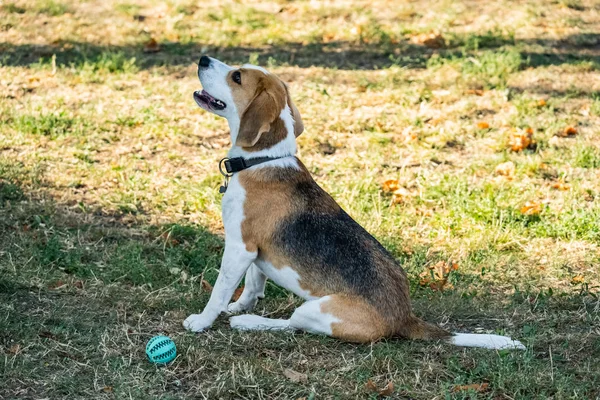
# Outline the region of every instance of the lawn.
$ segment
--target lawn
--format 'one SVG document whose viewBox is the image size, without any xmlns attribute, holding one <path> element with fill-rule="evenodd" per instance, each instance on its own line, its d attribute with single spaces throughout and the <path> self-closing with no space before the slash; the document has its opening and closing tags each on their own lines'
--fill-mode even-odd
<svg viewBox="0 0 600 400">
<path fill-rule="evenodd" d="M 305 1 L 1 0 L 0 11 L 0 398 L 5 399 L 234 399 L 376 399 L 387 384 L 390 399 L 600 399 L 600 2 L 591 0 L 389 1 Z M 440 343 L 387 340 L 358 346 L 304 333 L 232 332 L 224 315 L 210 331 L 198 335 L 183 331 L 184 317 L 202 310 L 218 272 L 223 247 L 218 164 L 230 145 L 226 122 L 197 108 L 191 94 L 200 88 L 195 63 L 203 52 L 234 65 L 249 62 L 265 66 L 288 82 L 307 129 L 299 140 L 299 155 L 320 185 L 391 251 L 408 273 L 416 314 L 449 330 L 506 334 L 525 343 L 527 352 L 464 349 Z M 256 313 L 286 318 L 302 301 L 270 282 Z M 178 345 L 178 358 L 166 367 L 158 367 L 145 360 L 144 344 L 157 333 L 171 336 Z"/>
</svg>

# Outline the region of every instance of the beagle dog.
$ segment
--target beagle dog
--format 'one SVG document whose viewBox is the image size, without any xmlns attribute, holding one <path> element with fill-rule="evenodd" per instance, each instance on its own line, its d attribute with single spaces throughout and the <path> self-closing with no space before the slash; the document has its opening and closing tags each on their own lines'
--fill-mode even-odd
<svg viewBox="0 0 600 400">
<path fill-rule="evenodd" d="M 406 274 L 389 252 L 372 236 L 346 213 L 312 178 L 306 167 L 296 156 L 296 139 L 304 130 L 300 113 L 292 101 L 288 87 L 279 78 L 260 67 L 250 65 L 234 68 L 206 55 L 199 60 L 198 74 L 203 90 L 194 93 L 194 99 L 201 108 L 227 119 L 230 129 L 232 146 L 224 162 L 229 180 L 222 201 L 222 214 L 225 230 L 225 248 L 219 275 L 207 304 L 201 314 L 190 315 L 182 324 L 190 331 L 199 332 L 209 328 L 222 312 L 234 314 L 251 311 L 263 296 L 267 278 L 306 300 L 288 319 L 272 319 L 250 314 L 232 316 L 230 326 L 240 330 L 300 330 L 329 336 L 352 342 L 371 342 L 386 337 L 400 337 L 414 339 L 441 339 L 456 345 L 500 349 L 508 348 L 525 349 L 520 342 L 504 336 L 481 334 L 451 333 L 416 317 L 412 311 Z M 245 286 L 238 301 L 228 303 L 245 274 Z"/>
</svg>

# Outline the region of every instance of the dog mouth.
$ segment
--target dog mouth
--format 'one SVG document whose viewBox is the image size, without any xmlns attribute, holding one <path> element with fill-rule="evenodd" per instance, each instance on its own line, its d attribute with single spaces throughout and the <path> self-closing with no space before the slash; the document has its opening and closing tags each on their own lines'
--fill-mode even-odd
<svg viewBox="0 0 600 400">
<path fill-rule="evenodd" d="M 201 91 L 195 91 L 193 94 L 194 99 L 199 106 L 204 109 L 211 111 L 218 111 L 226 109 L 226 103 L 214 97 L 204 90 Z"/>
</svg>

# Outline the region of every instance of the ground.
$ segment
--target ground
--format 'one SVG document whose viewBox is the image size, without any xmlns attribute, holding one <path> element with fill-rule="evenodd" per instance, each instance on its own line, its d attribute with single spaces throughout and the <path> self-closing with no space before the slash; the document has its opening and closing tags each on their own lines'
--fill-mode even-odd
<svg viewBox="0 0 600 400">
<path fill-rule="evenodd" d="M 399 1 L 239 1 L 1 0 L 0 5 L 0 380 L 0 398 L 136 399 L 221 398 L 293 399 L 378 398 L 377 390 L 392 382 L 391 398 L 414 399 L 591 399 L 600 397 L 600 135 L 600 2 L 587 0 Z M 180 324 L 187 315 L 202 310 L 215 280 L 223 247 L 217 162 L 230 146 L 226 122 L 197 108 L 191 92 L 200 89 L 195 64 L 203 52 L 231 63 L 258 62 L 288 82 L 307 129 L 299 139 L 299 155 L 320 185 L 391 251 L 409 275 L 416 314 L 453 331 L 506 334 L 525 343 L 527 352 L 463 349 L 440 343 L 385 340 L 369 345 L 353 345 L 305 333 L 233 333 L 224 315 L 206 334 L 186 333 Z M 301 300 L 270 283 L 256 313 L 278 317 L 288 317 Z M 145 360 L 144 345 L 155 334 L 169 334 L 178 345 L 178 359 L 164 368 Z"/>
</svg>

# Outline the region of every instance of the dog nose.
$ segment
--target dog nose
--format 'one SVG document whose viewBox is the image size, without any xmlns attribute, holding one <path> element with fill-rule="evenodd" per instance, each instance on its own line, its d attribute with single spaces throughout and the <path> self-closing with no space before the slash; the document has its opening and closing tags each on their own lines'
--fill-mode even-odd
<svg viewBox="0 0 600 400">
<path fill-rule="evenodd" d="M 207 56 L 201 56 L 199 63 L 199 66 L 205 68 L 209 66 L 211 61 L 209 57 Z"/>
</svg>

